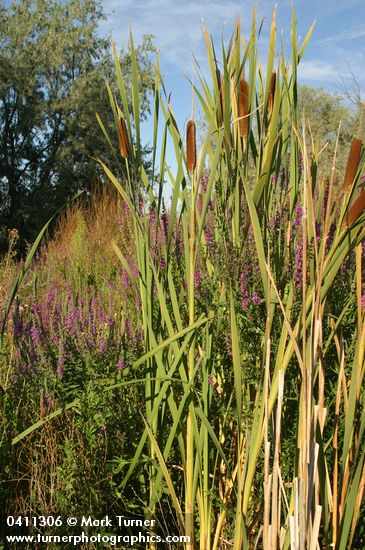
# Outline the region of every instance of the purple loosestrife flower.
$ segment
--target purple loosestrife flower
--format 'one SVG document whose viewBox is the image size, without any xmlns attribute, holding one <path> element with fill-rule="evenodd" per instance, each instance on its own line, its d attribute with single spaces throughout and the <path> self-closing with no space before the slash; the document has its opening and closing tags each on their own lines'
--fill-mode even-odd
<svg viewBox="0 0 365 550">
<path fill-rule="evenodd" d="M 125 366 L 125 362 L 123 358 L 120 358 L 118 361 L 117 366 L 117 370 L 121 372 L 122 371 L 124 370 Z"/>
<path fill-rule="evenodd" d="M 256 291 L 254 291 L 254 292 L 251 299 L 253 304 L 256 305 L 260 305 L 262 303 L 262 299 L 261 299 Z"/>
<path fill-rule="evenodd" d="M 110 329 L 114 329 L 114 328 L 116 324 L 115 318 L 111 316 L 109 316 L 107 322 L 108 326 L 109 324 Z"/>
<path fill-rule="evenodd" d="M 24 373 L 29 369 L 29 365 L 28 368 L 24 363 L 20 363 L 18 369 L 19 373 L 23 374 Z"/>
<path fill-rule="evenodd" d="M 47 308 L 48 308 L 53 305 L 56 299 L 57 293 L 57 288 L 55 283 L 53 282 L 50 287 L 46 296 L 46 304 Z"/>
<path fill-rule="evenodd" d="M 41 317 L 42 311 L 41 305 L 37 302 L 33 302 L 31 309 L 34 316 Z"/>
<path fill-rule="evenodd" d="M 200 288 L 202 283 L 202 275 L 200 270 L 198 269 L 196 269 L 194 275 L 194 284 L 196 288 Z"/>
<path fill-rule="evenodd" d="M 170 217 L 164 207 L 163 206 L 163 211 L 161 215 L 162 226 L 163 228 L 165 239 L 167 239 L 168 235 L 170 221 Z"/>
<path fill-rule="evenodd" d="M 276 228 L 276 217 L 271 217 L 268 223 L 268 228 L 272 230 Z"/>
<path fill-rule="evenodd" d="M 213 246 L 215 243 L 214 237 L 212 233 L 208 230 L 206 230 L 205 235 L 206 242 L 208 246 Z"/>
<path fill-rule="evenodd" d="M 130 210 L 128 204 L 123 200 L 121 205 L 122 211 L 122 215 L 123 219 L 128 218 L 130 215 Z"/>
<path fill-rule="evenodd" d="M 121 282 L 124 289 L 124 290 L 128 290 L 130 286 L 130 280 L 127 271 L 123 269 L 122 275 L 121 278 Z"/>
<path fill-rule="evenodd" d="M 299 202 L 295 207 L 294 212 L 294 216 L 293 225 L 296 230 L 297 230 L 301 227 L 303 215 L 303 209 L 301 204 L 300 206 Z"/>
<path fill-rule="evenodd" d="M 130 339 L 132 338 L 132 325 L 130 320 L 128 319 L 126 319 L 124 325 L 125 333 L 127 338 Z"/>
<path fill-rule="evenodd" d="M 30 329 L 30 336 L 34 346 L 37 346 L 41 344 L 42 342 L 42 334 L 39 328 L 34 324 L 33 324 Z"/>
<path fill-rule="evenodd" d="M 135 346 L 138 347 L 143 343 L 144 339 L 144 332 L 142 327 L 138 327 L 135 334 Z"/>
<path fill-rule="evenodd" d="M 200 179 L 200 184 L 201 190 L 204 194 L 207 190 L 207 189 L 209 181 L 209 172 L 207 171 L 205 171 L 202 175 Z"/>
<path fill-rule="evenodd" d="M 106 337 L 101 337 L 98 343 L 98 352 L 100 355 L 104 355 L 106 351 L 107 347 L 107 342 L 105 338 Z"/>
<path fill-rule="evenodd" d="M 24 328 L 25 330 L 24 323 L 22 318 L 19 314 L 15 314 L 13 320 L 13 328 L 14 336 L 17 337 L 21 337 L 24 333 Z"/>
<path fill-rule="evenodd" d="M 65 327 L 68 332 L 72 335 L 75 335 L 76 333 L 81 320 L 80 317 L 81 317 L 79 308 L 77 307 L 73 307 L 70 311 L 65 321 Z"/>
<path fill-rule="evenodd" d="M 181 255 L 183 251 L 183 242 L 182 238 L 181 231 L 177 230 L 175 234 L 175 245 L 176 253 L 179 255 Z"/>
<path fill-rule="evenodd" d="M 334 237 L 336 228 L 336 223 L 334 222 L 332 222 L 330 226 L 329 231 L 326 242 L 326 251 L 328 251 L 331 246 L 333 242 Z"/>
<path fill-rule="evenodd" d="M 139 312 L 141 308 L 141 300 L 139 296 L 136 296 L 135 301 L 135 306 L 137 311 Z"/>
</svg>

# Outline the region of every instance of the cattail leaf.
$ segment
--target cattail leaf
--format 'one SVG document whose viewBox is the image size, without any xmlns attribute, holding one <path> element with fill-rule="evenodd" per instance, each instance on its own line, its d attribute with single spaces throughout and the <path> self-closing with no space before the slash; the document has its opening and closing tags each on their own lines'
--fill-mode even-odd
<svg viewBox="0 0 365 550">
<path fill-rule="evenodd" d="M 267 61 L 266 84 L 264 98 L 263 100 L 265 105 L 269 105 L 269 96 L 271 89 L 272 83 L 272 79 L 274 63 L 276 52 L 276 17 L 277 5 L 275 5 L 274 8 L 271 27 L 268 52 Z"/>
<path fill-rule="evenodd" d="M 124 115 L 125 117 L 129 135 L 132 135 L 132 130 L 129 109 L 128 101 L 127 96 L 126 89 L 123 77 L 119 58 L 117 53 L 116 48 L 114 43 L 112 43 L 112 49 L 114 62 L 115 66 L 118 85 L 119 91 L 121 97 Z"/>
<path fill-rule="evenodd" d="M 132 71 L 132 98 L 133 116 L 134 128 L 135 126 L 136 142 L 138 159 L 141 159 L 140 129 L 140 107 L 139 84 L 139 79 L 138 66 L 132 33 L 130 30 L 130 45 L 131 49 Z"/>
<path fill-rule="evenodd" d="M 173 505 L 177 514 L 178 523 L 183 533 L 185 529 L 183 516 L 178 497 L 177 497 L 172 480 L 167 467 L 164 459 L 157 442 L 150 427 L 144 417 L 142 416 L 143 421 L 149 437 L 151 441 L 157 457 L 166 482 L 168 487 L 169 493 L 171 497 Z"/>
<path fill-rule="evenodd" d="M 309 29 L 305 38 L 303 41 L 302 45 L 298 54 L 298 63 L 299 63 L 304 53 L 306 47 L 312 35 L 313 30 L 316 23 L 316 20 L 314 20 L 314 21 Z"/>
<path fill-rule="evenodd" d="M 28 436 L 36 430 L 40 428 L 46 424 L 46 423 L 60 415 L 68 410 L 77 408 L 79 405 L 79 399 L 77 399 L 67 404 L 63 407 L 57 409 L 45 417 L 41 419 L 35 423 L 19 434 L 11 440 L 11 445 L 13 446 L 23 439 Z"/>
</svg>

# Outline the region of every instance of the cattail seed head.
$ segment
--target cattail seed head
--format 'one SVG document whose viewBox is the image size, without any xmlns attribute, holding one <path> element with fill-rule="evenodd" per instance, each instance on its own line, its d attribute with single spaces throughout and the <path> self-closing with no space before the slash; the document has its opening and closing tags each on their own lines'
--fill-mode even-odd
<svg viewBox="0 0 365 550">
<path fill-rule="evenodd" d="M 365 209 L 365 190 L 360 193 L 360 194 L 350 209 L 344 221 L 344 225 L 348 227 L 354 224 L 358 219 Z"/>
<path fill-rule="evenodd" d="M 216 71 L 217 84 L 218 86 L 219 98 L 220 112 L 218 116 L 219 116 L 219 125 L 221 125 L 223 120 L 224 100 L 224 80 L 218 68 Z"/>
<path fill-rule="evenodd" d="M 238 107 L 239 129 L 240 137 L 247 137 L 249 119 L 248 121 L 249 105 L 249 85 L 242 74 L 239 84 L 238 103 Z"/>
<path fill-rule="evenodd" d="M 186 140 L 187 146 L 187 168 L 189 173 L 192 173 L 194 171 L 196 164 L 196 129 L 195 124 L 193 120 L 189 120 L 187 127 L 187 136 Z"/>
<path fill-rule="evenodd" d="M 362 140 L 358 138 L 353 138 L 351 145 L 347 164 L 345 174 L 343 186 L 343 190 L 346 192 L 350 189 L 352 185 L 356 175 L 360 161 L 361 152 L 362 146 Z"/>
<path fill-rule="evenodd" d="M 123 117 L 124 116 L 119 116 L 118 121 L 118 130 L 119 144 L 121 156 L 126 159 L 129 155 L 129 143 L 127 130 L 125 121 Z"/>
<path fill-rule="evenodd" d="M 274 103 L 276 87 L 276 72 L 274 71 L 273 70 L 271 78 L 270 85 L 268 100 L 268 104 L 267 106 L 269 115 L 272 112 Z"/>
</svg>

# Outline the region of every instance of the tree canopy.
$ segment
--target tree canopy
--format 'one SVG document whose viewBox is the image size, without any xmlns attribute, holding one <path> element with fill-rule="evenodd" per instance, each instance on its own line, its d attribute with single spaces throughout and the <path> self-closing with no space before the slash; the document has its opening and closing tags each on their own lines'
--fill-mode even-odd
<svg viewBox="0 0 365 550">
<path fill-rule="evenodd" d="M 113 167 L 113 156 L 97 123 L 95 112 L 99 113 L 110 135 L 115 131 L 104 79 L 115 82 L 108 38 L 99 36 L 98 25 L 105 18 L 100 0 L 13 0 L 6 6 L 2 3 L 0 12 L 0 228 L 17 228 L 23 238 L 31 240 L 40 227 L 64 202 L 73 193 L 92 184 L 98 176 L 98 167 L 92 156 L 104 157 Z M 150 36 L 145 36 L 136 53 L 141 74 L 142 118 L 149 110 L 148 93 L 152 86 L 152 63 L 149 56 L 155 50 Z M 127 79 L 130 72 L 130 56 L 126 46 L 120 53 L 122 68 Z"/>
<path fill-rule="evenodd" d="M 338 132 L 340 129 L 336 162 L 337 170 L 342 177 L 345 169 L 349 151 L 349 145 L 354 135 L 362 134 L 358 136 L 362 138 L 363 132 L 361 125 L 361 112 L 364 108 L 363 104 L 359 100 L 349 103 L 343 94 L 337 93 L 331 93 L 321 88 L 316 88 L 306 85 L 301 85 L 299 88 L 298 98 L 299 110 L 305 118 L 307 122 L 307 131 L 309 127 L 317 151 L 321 151 L 321 167 L 325 171 L 325 175 L 329 176 L 333 160 L 334 148 Z M 311 141 L 309 132 L 307 132 L 308 141 Z"/>
</svg>

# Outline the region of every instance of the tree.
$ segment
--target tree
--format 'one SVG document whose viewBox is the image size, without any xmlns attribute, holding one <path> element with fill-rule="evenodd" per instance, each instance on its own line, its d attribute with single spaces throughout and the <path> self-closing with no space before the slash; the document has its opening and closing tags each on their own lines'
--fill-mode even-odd
<svg viewBox="0 0 365 550">
<path fill-rule="evenodd" d="M 325 174 L 323 175 L 329 176 L 333 160 L 334 148 L 340 123 L 341 123 L 336 166 L 340 175 L 343 175 L 346 165 L 349 150 L 349 146 L 353 136 L 359 132 L 359 105 L 350 105 L 342 94 L 333 94 L 321 88 L 316 88 L 305 85 L 300 85 L 298 94 L 300 114 L 304 115 L 309 124 L 313 137 L 317 143 L 318 150 L 320 150 L 327 144 L 328 144 L 321 154 L 321 164 L 324 168 Z"/>
<path fill-rule="evenodd" d="M 105 78 L 115 81 L 108 39 L 98 36 L 98 24 L 104 17 L 100 0 L 14 0 L 6 7 L 2 3 L 0 12 L 0 227 L 17 228 L 23 238 L 32 239 L 39 228 L 71 194 L 83 187 L 88 187 L 98 176 L 98 167 L 92 156 L 99 155 L 113 166 L 113 157 L 96 120 L 95 111 L 99 113 L 111 136 L 117 138 L 105 85 Z M 148 111 L 148 93 L 152 86 L 152 64 L 148 55 L 155 50 L 148 35 L 136 49 L 141 72 L 142 118 Z M 121 58 L 123 71 L 129 75 L 130 56 L 124 48 Z"/>
</svg>

